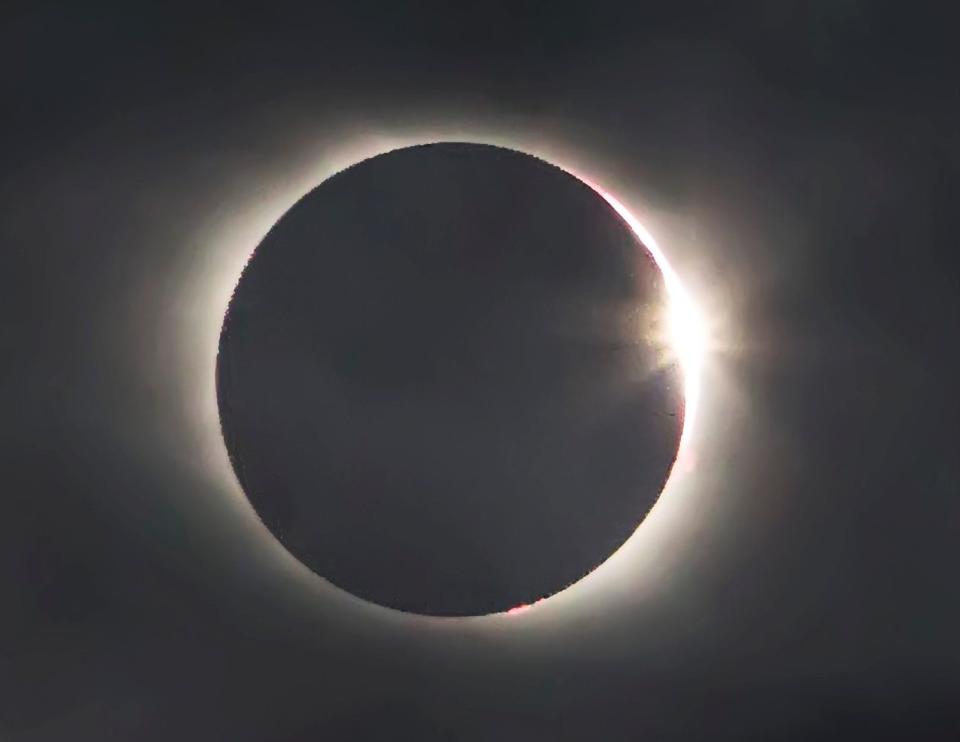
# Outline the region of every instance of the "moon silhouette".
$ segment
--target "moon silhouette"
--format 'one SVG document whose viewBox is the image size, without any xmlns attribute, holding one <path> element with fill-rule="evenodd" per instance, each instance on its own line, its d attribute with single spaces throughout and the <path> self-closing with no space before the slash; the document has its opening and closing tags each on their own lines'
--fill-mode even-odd
<svg viewBox="0 0 960 742">
<path fill-rule="evenodd" d="M 536 602 L 576 582 L 602 563 L 632 534 L 661 493 L 677 455 L 684 418 L 684 374 L 656 331 L 671 300 L 664 274 L 633 229 L 604 196 L 563 169 L 518 151 L 479 144 L 445 143 L 403 148 L 363 161 L 329 178 L 295 204 L 266 235 L 243 272 L 223 320 L 217 364 L 217 396 L 224 439 L 239 482 L 263 523 L 294 557 L 331 583 L 365 600 L 407 612 L 446 616 L 485 615 Z"/>
</svg>

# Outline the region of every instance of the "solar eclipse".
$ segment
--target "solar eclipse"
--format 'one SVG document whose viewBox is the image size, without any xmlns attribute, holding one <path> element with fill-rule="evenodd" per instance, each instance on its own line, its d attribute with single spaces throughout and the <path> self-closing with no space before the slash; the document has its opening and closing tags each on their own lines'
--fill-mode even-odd
<svg viewBox="0 0 960 742">
<path fill-rule="evenodd" d="M 451 142 L 403 148 L 364 161 L 331 177 L 305 196 L 277 222 L 251 257 L 230 302 L 221 334 L 217 371 L 218 399 L 223 435 L 238 479 L 261 519 L 293 555 L 324 578 L 364 599 L 408 612 L 452 616 L 501 612 L 541 600 L 576 582 L 608 557 L 632 534 L 663 489 L 697 401 L 700 339 L 694 311 L 659 247 L 616 199 L 555 166 L 507 147 Z"/>
</svg>

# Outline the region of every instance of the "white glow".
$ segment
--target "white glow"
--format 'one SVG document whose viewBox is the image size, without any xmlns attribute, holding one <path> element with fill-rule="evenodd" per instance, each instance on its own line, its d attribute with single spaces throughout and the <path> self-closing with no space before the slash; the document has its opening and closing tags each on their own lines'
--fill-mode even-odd
<svg viewBox="0 0 960 742">
<path fill-rule="evenodd" d="M 181 349 L 184 412 L 194 426 L 204 475 L 241 507 L 254 514 L 232 469 L 221 432 L 215 385 L 215 367 L 219 335 L 227 305 L 249 257 L 274 223 L 304 195 L 338 171 L 366 159 L 403 147 L 431 142 L 450 141 L 487 143 L 528 153 L 554 164 L 561 161 L 575 166 L 560 166 L 601 194 L 643 242 L 662 272 L 669 297 L 669 345 L 680 363 L 684 378 L 684 420 L 678 460 L 658 500 L 642 523 L 643 543 L 638 546 L 635 534 L 606 562 L 586 578 L 520 612 L 523 624 L 559 609 L 618 582 L 628 581 L 636 590 L 638 575 L 652 581 L 659 573 L 665 553 L 690 507 L 691 478 L 677 475 L 689 472 L 693 458 L 689 449 L 701 398 L 701 375 L 706 348 L 706 335 L 701 315 L 656 240 L 623 203 L 580 172 L 591 172 L 590 156 L 578 156 L 574 148 L 551 145 L 534 132 L 525 137 L 515 128 L 513 137 L 491 135 L 491 129 L 507 129 L 501 126 L 477 128 L 459 126 L 429 131 L 418 128 L 395 134 L 345 135 L 343 143 L 326 148 L 321 156 L 304 156 L 294 166 L 257 174 L 258 191 L 242 191 L 226 199 L 233 208 L 212 213 L 211 221 L 193 236 L 200 249 L 193 252 L 182 267 L 176 336 Z M 436 619 L 399 614 L 334 590 L 326 596 L 338 595 L 366 613 L 438 624 Z M 275 554 L 311 585 L 325 585 L 270 538 Z M 497 620 L 502 614 L 495 615 L 462 620 Z"/>
</svg>

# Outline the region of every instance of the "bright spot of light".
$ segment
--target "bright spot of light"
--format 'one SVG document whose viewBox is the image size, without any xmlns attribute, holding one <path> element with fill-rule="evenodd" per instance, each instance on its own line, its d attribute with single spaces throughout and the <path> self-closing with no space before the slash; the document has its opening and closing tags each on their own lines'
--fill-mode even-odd
<svg viewBox="0 0 960 742">
<path fill-rule="evenodd" d="M 601 188 L 593 186 L 631 228 L 648 250 L 663 274 L 670 302 L 668 309 L 669 344 L 681 367 L 684 377 L 684 422 L 680 445 L 681 460 L 687 454 L 696 416 L 700 393 L 700 378 L 707 342 L 706 330 L 701 314 L 685 289 L 653 236 L 619 200 Z"/>
</svg>

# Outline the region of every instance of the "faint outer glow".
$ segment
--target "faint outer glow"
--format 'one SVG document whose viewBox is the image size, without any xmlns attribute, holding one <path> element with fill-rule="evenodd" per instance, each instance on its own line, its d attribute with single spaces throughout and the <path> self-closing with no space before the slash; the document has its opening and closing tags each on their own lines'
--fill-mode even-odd
<svg viewBox="0 0 960 742">
<path fill-rule="evenodd" d="M 217 347 L 224 314 L 237 281 L 254 249 L 286 210 L 328 177 L 358 162 L 400 148 L 431 142 L 450 141 L 486 143 L 528 153 L 559 166 L 597 191 L 632 229 L 662 271 L 668 295 L 669 347 L 679 361 L 684 379 L 684 420 L 677 461 L 657 502 L 643 521 L 645 537 L 641 548 L 644 560 L 659 558 L 688 506 L 686 502 L 692 479 L 676 475 L 691 472 L 696 458 L 690 442 L 701 396 L 700 378 L 706 349 L 706 335 L 701 315 L 655 239 L 621 201 L 574 170 L 556 164 L 572 158 L 570 150 L 559 151 L 536 136 L 492 136 L 488 128 L 457 127 L 425 132 L 421 129 L 389 135 L 344 136 L 348 143 L 328 147 L 323 156 L 310 158 L 305 166 L 260 177 L 264 183 L 256 198 L 238 197 L 237 202 L 245 205 L 237 212 L 216 212 L 208 225 L 194 236 L 209 249 L 194 252 L 181 277 L 181 298 L 177 303 L 183 354 L 183 400 L 188 417 L 195 423 L 199 446 L 190 457 L 246 511 L 254 513 L 236 478 L 222 438 L 214 378 Z M 639 554 L 635 547 L 629 560 L 611 558 L 598 570 L 609 576 L 587 581 L 599 586 L 630 565 Z M 271 538 L 271 549 L 287 564 L 313 584 L 315 577 Z M 590 593 L 586 584 L 574 592 L 573 585 L 548 597 L 558 608 L 578 595 Z M 542 598 L 491 616 L 541 615 L 541 611 L 529 610 L 547 601 Z M 373 611 L 384 617 L 395 612 L 334 591 L 365 612 Z"/>
</svg>

